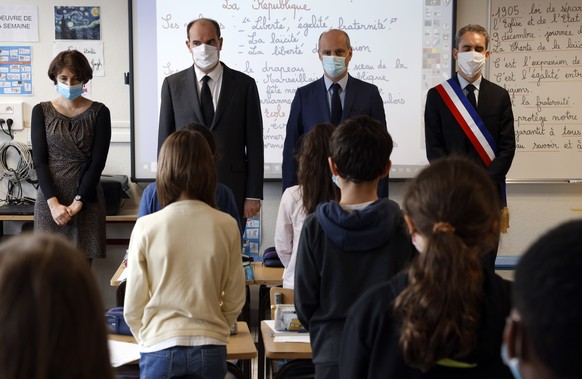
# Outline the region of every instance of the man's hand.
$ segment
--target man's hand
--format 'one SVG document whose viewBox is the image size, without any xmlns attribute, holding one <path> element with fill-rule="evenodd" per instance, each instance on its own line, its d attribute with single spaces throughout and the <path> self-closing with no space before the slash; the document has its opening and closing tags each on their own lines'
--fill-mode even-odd
<svg viewBox="0 0 582 379">
<path fill-rule="evenodd" d="M 246 218 L 250 218 L 254 216 L 260 211 L 261 207 L 261 202 L 260 200 L 256 200 L 246 199 L 244 203 L 243 217 Z"/>
</svg>

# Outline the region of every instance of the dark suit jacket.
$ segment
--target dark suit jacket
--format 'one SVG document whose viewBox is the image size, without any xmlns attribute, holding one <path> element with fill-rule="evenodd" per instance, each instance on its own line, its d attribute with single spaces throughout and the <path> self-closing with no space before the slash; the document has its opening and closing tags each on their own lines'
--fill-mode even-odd
<svg viewBox="0 0 582 379">
<path fill-rule="evenodd" d="M 286 129 L 286 136 L 284 144 L 282 172 L 283 184 L 283 190 L 298 183 L 296 174 L 297 168 L 297 163 L 295 155 L 301 136 L 313 129 L 317 123 L 330 123 L 330 110 L 327 91 L 323 76 L 322 78 L 298 89 L 291 105 L 290 113 Z M 348 75 L 343 109 L 342 120 L 359 115 L 368 115 L 386 125 L 386 118 L 382 99 L 376 86 Z M 387 197 L 387 188 L 384 197 Z"/>
<path fill-rule="evenodd" d="M 445 156 L 456 154 L 468 157 L 486 169 L 492 179 L 500 190 L 513 159 L 516 148 L 513 117 L 511 100 L 507 91 L 501 87 L 483 78 L 479 90 L 477 106 L 477 112 L 494 139 L 498 149 L 496 157 L 487 168 L 435 88 L 429 90 L 427 96 L 424 119 L 425 123 L 425 134 L 427 157 L 429 161 Z"/>
<path fill-rule="evenodd" d="M 221 62 L 224 68 L 221 89 L 213 122 L 210 128 L 217 140 L 217 148 L 222 158 L 217 163 L 218 180 L 233 190 L 239 214 L 243 215 L 244 198 L 263 199 L 263 189 L 264 151 L 262 117 L 257 87 L 254 79 L 240 72 L 231 69 Z M 161 92 L 161 103 L 158 142 L 158 152 L 165 140 L 170 134 L 191 122 L 204 124 L 196 83 L 195 71 L 193 66 L 168 77 L 164 80 Z"/>
</svg>

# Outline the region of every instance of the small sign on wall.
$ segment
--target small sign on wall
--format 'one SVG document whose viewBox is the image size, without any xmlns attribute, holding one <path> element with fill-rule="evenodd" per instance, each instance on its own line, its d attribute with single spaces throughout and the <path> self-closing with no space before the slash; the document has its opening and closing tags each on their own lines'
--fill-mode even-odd
<svg viewBox="0 0 582 379">
<path fill-rule="evenodd" d="M 33 5 L 0 5 L 0 41 L 7 42 L 39 42 L 37 7 Z"/>
<path fill-rule="evenodd" d="M 105 76 L 103 49 L 103 41 L 71 40 L 60 40 L 54 42 L 53 49 L 53 55 L 55 56 L 62 51 L 69 50 L 76 50 L 84 54 L 89 62 L 93 70 L 93 76 Z"/>
</svg>

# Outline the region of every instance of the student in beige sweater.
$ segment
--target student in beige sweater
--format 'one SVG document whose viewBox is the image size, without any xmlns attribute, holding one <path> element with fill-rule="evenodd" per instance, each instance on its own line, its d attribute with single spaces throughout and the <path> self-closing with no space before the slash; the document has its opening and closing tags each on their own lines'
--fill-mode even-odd
<svg viewBox="0 0 582 379">
<path fill-rule="evenodd" d="M 226 349 L 230 327 L 236 319 L 245 301 L 243 269 L 241 263 L 240 233 L 236 221 L 229 215 L 215 209 L 216 177 L 213 160 L 207 142 L 200 133 L 184 130 L 173 133 L 165 142 L 160 153 L 157 178 L 158 195 L 163 209 L 139 219 L 132 232 L 128 255 L 128 274 L 124 313 L 125 318 L 141 348 L 140 377 L 165 378 L 184 376 L 223 379 L 226 373 Z"/>
</svg>

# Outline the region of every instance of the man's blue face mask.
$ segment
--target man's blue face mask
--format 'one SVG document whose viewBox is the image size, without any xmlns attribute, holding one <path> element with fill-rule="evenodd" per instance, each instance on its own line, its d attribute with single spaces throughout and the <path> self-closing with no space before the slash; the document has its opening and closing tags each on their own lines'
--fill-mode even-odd
<svg viewBox="0 0 582 379">
<path fill-rule="evenodd" d="M 337 56 L 323 55 L 322 58 L 322 63 L 324 71 L 331 77 L 334 78 L 341 76 L 346 70 L 345 61 L 346 57 Z"/>
</svg>

